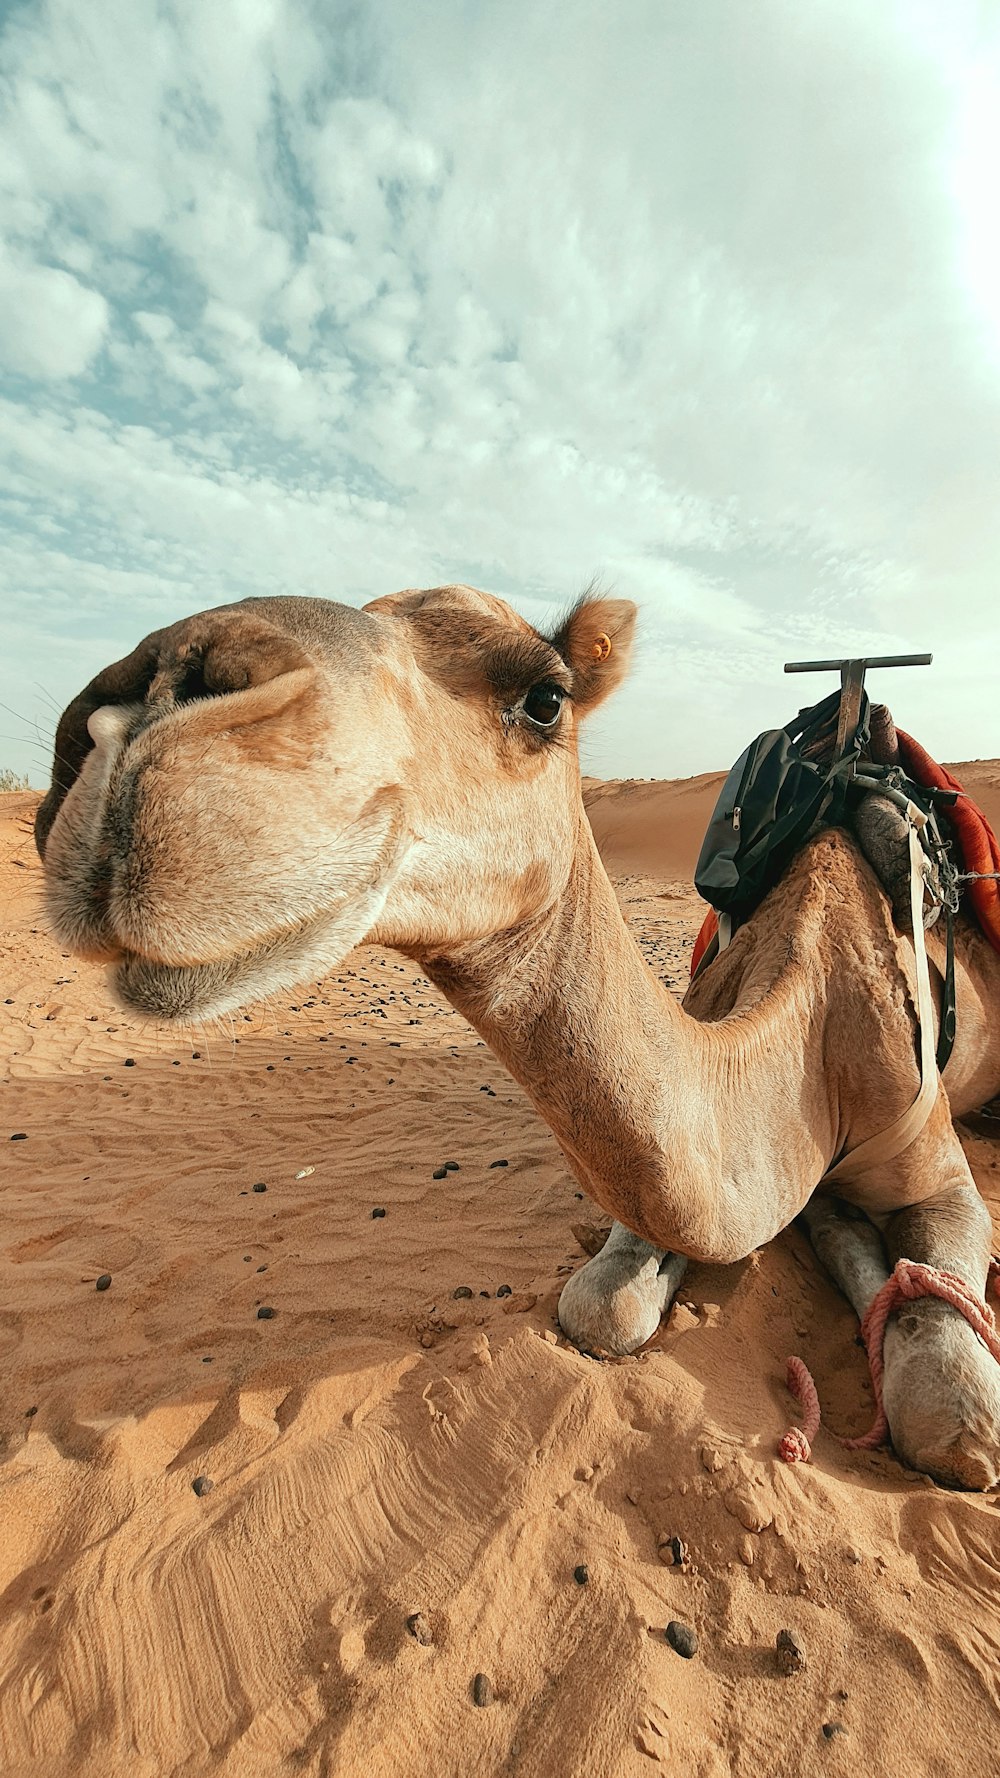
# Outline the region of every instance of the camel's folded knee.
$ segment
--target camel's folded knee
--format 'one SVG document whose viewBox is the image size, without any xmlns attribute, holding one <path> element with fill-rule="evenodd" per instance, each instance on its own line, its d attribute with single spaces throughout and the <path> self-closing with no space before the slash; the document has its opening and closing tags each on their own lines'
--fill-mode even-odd
<svg viewBox="0 0 1000 1778">
<path fill-rule="evenodd" d="M 634 1352 L 651 1337 L 659 1325 L 661 1310 L 641 1281 L 631 1280 L 621 1284 L 604 1267 L 597 1277 L 589 1275 L 600 1259 L 599 1254 L 569 1279 L 559 1298 L 558 1317 L 563 1331 L 574 1344 L 588 1351 L 604 1352 L 617 1356 Z"/>
<path fill-rule="evenodd" d="M 616 1224 L 604 1247 L 566 1282 L 559 1298 L 558 1318 L 565 1335 L 582 1349 L 622 1356 L 634 1352 L 656 1332 L 662 1315 L 677 1288 L 686 1265 L 683 1255 L 665 1255 Z"/>
<path fill-rule="evenodd" d="M 928 1299 L 908 1304 L 886 1331 L 883 1396 L 895 1449 L 902 1460 L 948 1487 L 984 1491 L 1000 1483 L 1000 1366 L 957 1310 L 942 1301 Z"/>
</svg>

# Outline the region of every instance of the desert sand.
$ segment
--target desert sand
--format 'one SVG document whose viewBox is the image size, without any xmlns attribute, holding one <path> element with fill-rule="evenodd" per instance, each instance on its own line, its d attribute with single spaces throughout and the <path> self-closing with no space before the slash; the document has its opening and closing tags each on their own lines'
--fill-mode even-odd
<svg viewBox="0 0 1000 1778">
<path fill-rule="evenodd" d="M 1000 1504 L 942 1491 L 885 1453 L 847 1453 L 837 1439 L 867 1429 L 873 1401 L 855 1319 L 795 1229 L 733 1268 L 693 1266 L 660 1333 L 636 1358 L 602 1363 L 575 1352 L 557 1331 L 556 1297 L 602 1220 L 579 1195 L 548 1130 L 488 1050 L 402 957 L 369 948 L 278 1006 L 209 1032 L 143 1029 L 115 1009 L 100 970 L 64 955 L 46 930 L 30 827 L 36 796 L 0 797 L 4 1050 L 2 1118 L 0 1771 L 8 1778 L 314 1775 L 318 1778 L 637 1778 L 661 1769 L 694 1778 L 994 1773 L 1000 1731 Z M 689 887 L 695 856 L 721 779 L 717 773 L 683 783 L 587 784 L 590 814 L 624 910 L 652 968 L 680 995 L 702 907 Z M 775 1442 L 794 1417 L 783 1361 L 795 1351 L 812 1367 L 826 1415 L 810 1466 L 781 1466 Z M 964 1134 L 979 1187 L 1000 1210 L 1000 1121 L 982 1114 Z M 1000 822 L 1000 763 L 954 767 Z M 774 1638 L 787 1627 L 802 1641 L 806 1669 L 779 1673 Z M 696 1631 L 697 1653 L 683 1659 L 664 1637 L 671 1620 Z"/>
</svg>

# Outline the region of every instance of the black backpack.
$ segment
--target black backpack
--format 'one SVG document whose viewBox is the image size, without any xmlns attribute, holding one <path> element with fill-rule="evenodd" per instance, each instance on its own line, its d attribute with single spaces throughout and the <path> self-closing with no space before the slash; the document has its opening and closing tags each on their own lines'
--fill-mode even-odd
<svg viewBox="0 0 1000 1778">
<path fill-rule="evenodd" d="M 704 839 L 695 873 L 695 887 L 702 898 L 737 924 L 746 919 L 776 882 L 818 821 L 834 826 L 843 819 L 852 769 L 869 740 L 869 699 L 863 694 L 856 733 L 850 752 L 834 764 L 807 756 L 836 731 L 841 695 L 839 689 L 818 704 L 801 711 L 785 728 L 763 732 L 741 755 L 726 778 Z"/>
</svg>

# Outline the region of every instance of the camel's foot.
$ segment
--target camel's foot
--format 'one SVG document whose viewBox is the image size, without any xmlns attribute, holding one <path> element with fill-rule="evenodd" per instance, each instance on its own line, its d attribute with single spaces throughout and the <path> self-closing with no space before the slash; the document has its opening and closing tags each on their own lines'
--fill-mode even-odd
<svg viewBox="0 0 1000 1778">
<path fill-rule="evenodd" d="M 662 1315 L 675 1294 L 688 1261 L 683 1256 L 663 1253 L 615 1222 L 605 1246 L 566 1282 L 559 1299 L 558 1316 L 566 1336 L 582 1349 L 620 1356 L 634 1352 L 655 1333 Z"/>
<path fill-rule="evenodd" d="M 883 1397 L 894 1448 L 903 1462 L 949 1487 L 984 1491 L 1000 1482 L 1000 1368 L 957 1309 L 937 1299 L 925 1298 L 905 1305 L 889 1320 L 885 1335 Z M 932 1202 L 895 1213 L 885 1220 L 886 1253 L 880 1233 L 869 1220 L 832 1198 L 816 1197 L 803 1214 L 818 1256 L 862 1319 L 897 1258 L 904 1257 L 961 1275 L 980 1297 L 986 1281 L 991 1235 L 989 1215 L 970 1179 Z"/>
<path fill-rule="evenodd" d="M 943 1301 L 925 1298 L 903 1306 L 886 1329 L 883 1399 L 896 1452 L 906 1464 L 929 1475 L 944 1486 L 969 1490 L 987 1490 L 1000 1482 L 1000 1367 L 957 1310 Z"/>
<path fill-rule="evenodd" d="M 1000 1479 L 1000 1367 L 956 1308 L 935 1299 L 922 1299 L 902 1307 L 886 1328 L 884 1396 L 894 1446 L 902 1459 L 947 1486 L 978 1491 L 995 1486 Z M 900 1211 L 887 1220 L 885 1234 L 890 1262 L 906 1257 L 959 1275 L 981 1299 L 984 1294 L 991 1252 L 992 1222 L 961 1157 L 960 1166 L 966 1178 L 928 1202 Z"/>
</svg>

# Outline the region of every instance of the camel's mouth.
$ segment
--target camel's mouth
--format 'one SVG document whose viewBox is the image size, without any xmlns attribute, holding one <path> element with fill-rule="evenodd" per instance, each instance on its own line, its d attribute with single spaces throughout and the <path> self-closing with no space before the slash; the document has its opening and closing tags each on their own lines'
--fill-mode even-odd
<svg viewBox="0 0 1000 1778">
<path fill-rule="evenodd" d="M 45 846 L 46 897 L 53 926 L 63 943 L 76 954 L 109 964 L 115 995 L 128 1010 L 163 1022 L 211 1019 L 324 975 L 372 931 L 412 843 L 403 795 L 397 786 L 376 790 L 361 806 L 318 819 L 308 801 L 322 793 L 309 781 L 265 801 L 262 785 L 247 771 L 241 797 L 222 798 L 207 771 L 195 785 L 202 798 L 179 796 L 162 773 L 151 771 L 144 796 L 128 798 L 129 776 L 121 767 L 111 795 L 98 752 L 94 770 L 84 772 L 61 807 Z M 293 789 L 304 806 L 289 810 Z"/>
</svg>

